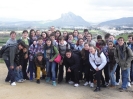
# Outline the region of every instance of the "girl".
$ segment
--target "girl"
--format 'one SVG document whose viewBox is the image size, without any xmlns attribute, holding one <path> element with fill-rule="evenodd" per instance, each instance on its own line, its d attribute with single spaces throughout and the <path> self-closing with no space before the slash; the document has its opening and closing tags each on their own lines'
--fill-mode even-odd
<svg viewBox="0 0 133 99">
<path fill-rule="evenodd" d="M 99 53 L 101 52 L 95 47 L 93 46 L 95 45 L 90 45 L 89 50 L 90 54 L 89 55 L 89 60 L 92 67 L 91 66 L 91 70 L 95 71 L 96 73 L 97 86 L 95 90 L 93 91 L 95 92 L 100 91 L 100 83 L 102 77 L 102 83 L 104 83 L 103 77 L 102 74 L 102 70 L 105 66 L 107 62 L 106 59 L 106 57 L 103 52 Z"/>
<path fill-rule="evenodd" d="M 48 38 L 46 41 L 46 44 L 44 46 L 44 58 L 46 62 L 46 71 L 47 73 L 46 82 L 49 82 L 50 80 L 50 75 L 52 71 L 52 78 L 53 84 L 52 82 L 53 86 L 56 86 L 56 70 L 55 72 L 56 64 L 54 61 L 54 60 L 57 56 L 59 53 L 56 47 L 52 45 L 52 40 Z"/>
<path fill-rule="evenodd" d="M 114 56 L 114 52 L 115 48 L 114 49 L 113 44 L 114 46 L 113 41 L 109 41 L 108 44 L 108 50 L 109 64 L 109 72 L 110 76 L 111 86 L 109 87 L 115 87 L 115 73 L 117 66 Z"/>
<path fill-rule="evenodd" d="M 65 40 L 66 42 L 68 38 L 67 35 L 68 37 L 68 32 L 66 31 L 63 32 L 63 36 Z"/>
<path fill-rule="evenodd" d="M 93 77 L 94 76 L 90 76 L 90 73 L 93 75 L 93 71 L 90 71 L 90 67 L 91 67 L 89 60 L 88 62 L 89 58 L 90 57 L 88 57 L 90 53 L 89 50 L 89 44 L 86 42 L 84 45 L 84 47 L 81 52 L 81 56 L 83 61 L 83 67 L 82 67 L 85 74 L 86 83 L 85 81 L 84 86 L 87 86 L 89 83 L 90 81 L 90 87 L 94 87 L 93 78 Z"/>
<path fill-rule="evenodd" d="M 80 34 L 78 34 L 78 39 L 83 38 L 83 36 L 80 32 Z"/>
<path fill-rule="evenodd" d="M 81 51 L 84 47 L 84 41 L 81 37 L 79 40 L 78 38 L 77 45 L 76 44 L 75 49 Z"/>
<path fill-rule="evenodd" d="M 41 35 L 41 36 L 43 39 L 43 44 L 45 44 L 47 37 L 48 37 L 46 32 L 42 32 Z"/>
<path fill-rule="evenodd" d="M 38 39 L 37 38 L 35 34 L 35 30 L 33 29 L 30 30 L 29 38 L 30 38 L 29 46 L 34 43 L 32 42 Z"/>
<path fill-rule="evenodd" d="M 56 30 L 55 33 L 55 40 L 58 42 L 59 37 L 61 36 L 61 32 L 58 30 Z"/>
<path fill-rule="evenodd" d="M 77 42 L 78 38 L 78 34 L 79 34 L 78 30 L 74 30 L 73 33 L 74 38 Z"/>
</svg>

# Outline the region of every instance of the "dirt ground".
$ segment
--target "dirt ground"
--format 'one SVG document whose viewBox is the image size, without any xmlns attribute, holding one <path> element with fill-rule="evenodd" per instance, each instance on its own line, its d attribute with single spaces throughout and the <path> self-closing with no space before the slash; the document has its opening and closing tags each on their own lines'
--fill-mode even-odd
<svg viewBox="0 0 133 99">
<path fill-rule="evenodd" d="M 23 83 L 17 83 L 17 85 L 15 86 L 10 86 L 10 84 L 5 82 L 4 81 L 5 78 L 7 73 L 7 69 L 5 65 L 6 64 L 0 64 L 0 99 L 133 99 L 133 92 L 119 92 L 118 90 L 119 86 L 116 88 L 102 88 L 102 91 L 100 92 L 93 92 L 94 88 L 90 88 L 89 86 L 84 87 L 83 84 L 85 82 L 81 82 L 79 87 L 73 87 L 73 85 L 66 84 L 65 82 L 61 84 L 59 84 L 55 87 L 50 84 L 52 83 L 46 83 L 45 81 L 41 81 L 41 83 L 37 85 L 35 81 L 33 82 L 28 81 L 28 80 Z M 133 89 L 133 85 L 132 87 L 129 89 Z"/>
</svg>

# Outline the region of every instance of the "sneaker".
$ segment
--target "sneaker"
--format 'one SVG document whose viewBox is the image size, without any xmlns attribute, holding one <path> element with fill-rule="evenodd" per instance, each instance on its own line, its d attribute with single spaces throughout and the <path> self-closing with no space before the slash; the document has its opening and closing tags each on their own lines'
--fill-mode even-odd
<svg viewBox="0 0 133 99">
<path fill-rule="evenodd" d="M 72 81 L 67 82 L 70 84 L 74 84 L 74 82 Z"/>
<path fill-rule="evenodd" d="M 75 86 L 73 87 L 78 87 L 80 85 L 77 83 L 73 85 Z"/>
<path fill-rule="evenodd" d="M 131 85 L 129 81 L 127 85 L 129 87 L 131 87 Z"/>
<path fill-rule="evenodd" d="M 21 80 L 16 81 L 19 83 L 20 83 L 24 82 Z"/>
<path fill-rule="evenodd" d="M 99 87 L 95 87 L 97 88 L 93 91 L 96 92 L 100 91 L 100 88 Z"/>
<path fill-rule="evenodd" d="M 85 82 L 84 85 L 85 86 L 89 85 L 89 82 Z"/>
<path fill-rule="evenodd" d="M 54 80 L 52 83 L 53 86 L 56 86 L 56 82 Z"/>
<path fill-rule="evenodd" d="M 124 88 L 119 88 L 120 92 L 124 92 L 128 90 Z"/>
<path fill-rule="evenodd" d="M 131 82 L 131 85 L 133 85 L 133 82 Z"/>
<path fill-rule="evenodd" d="M 90 86 L 92 89 L 94 87 L 94 83 L 91 83 Z"/>
<path fill-rule="evenodd" d="M 35 82 L 38 84 L 40 84 L 40 80 L 39 79 Z"/>
<path fill-rule="evenodd" d="M 115 85 L 118 86 L 119 86 L 119 82 L 116 82 Z"/>
<path fill-rule="evenodd" d="M 16 84 L 17 83 L 13 82 L 12 81 L 11 86 L 15 86 Z"/>
<path fill-rule="evenodd" d="M 46 82 L 50 82 L 50 77 L 46 77 Z"/>
<path fill-rule="evenodd" d="M 110 84 L 106 82 L 105 84 L 108 88 L 109 85 Z"/>
</svg>

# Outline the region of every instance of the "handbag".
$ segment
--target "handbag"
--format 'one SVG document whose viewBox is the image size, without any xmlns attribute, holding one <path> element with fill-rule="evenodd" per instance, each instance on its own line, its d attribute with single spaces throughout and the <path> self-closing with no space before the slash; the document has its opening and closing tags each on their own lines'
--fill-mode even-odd
<svg viewBox="0 0 133 99">
<path fill-rule="evenodd" d="M 60 63 L 61 59 L 61 55 L 59 53 L 56 58 L 53 60 L 57 63 Z"/>
</svg>

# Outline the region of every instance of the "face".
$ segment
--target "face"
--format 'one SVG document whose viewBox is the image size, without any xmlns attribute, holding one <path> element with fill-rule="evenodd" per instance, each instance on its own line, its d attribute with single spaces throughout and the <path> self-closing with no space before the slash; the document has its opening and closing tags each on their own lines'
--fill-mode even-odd
<svg viewBox="0 0 133 99">
<path fill-rule="evenodd" d="M 53 33 L 55 31 L 55 27 L 51 27 L 50 31 L 51 30 Z"/>
<path fill-rule="evenodd" d="M 40 31 L 36 31 L 36 35 L 39 36 L 40 36 Z"/>
<path fill-rule="evenodd" d="M 110 35 L 109 40 L 114 41 L 115 37 L 114 39 L 114 36 L 111 36 Z"/>
<path fill-rule="evenodd" d="M 124 43 L 124 40 L 123 39 L 119 39 L 118 42 L 118 43 L 121 47 Z"/>
<path fill-rule="evenodd" d="M 43 41 L 44 40 L 38 40 L 38 44 L 41 45 L 42 45 Z"/>
<path fill-rule="evenodd" d="M 18 45 L 18 49 L 20 50 L 24 48 L 23 47 L 22 45 Z"/>
<path fill-rule="evenodd" d="M 66 37 L 67 36 L 67 32 L 64 32 L 63 35 L 63 37 Z"/>
<path fill-rule="evenodd" d="M 27 52 L 27 48 L 24 48 L 23 51 L 24 53 Z"/>
<path fill-rule="evenodd" d="M 35 35 L 35 31 L 32 31 L 31 34 L 32 37 L 36 36 Z"/>
<path fill-rule="evenodd" d="M 88 32 L 84 32 L 84 36 L 87 36 L 88 34 Z"/>
<path fill-rule="evenodd" d="M 71 52 L 67 52 L 66 55 L 67 58 L 70 58 L 71 56 Z"/>
<path fill-rule="evenodd" d="M 46 41 L 47 46 L 50 46 L 51 45 L 51 41 L 49 40 Z"/>
<path fill-rule="evenodd" d="M 89 45 L 87 44 L 85 44 L 84 47 L 85 50 L 89 50 Z"/>
<path fill-rule="evenodd" d="M 74 36 L 78 36 L 78 31 L 74 31 L 73 35 L 74 33 Z"/>
<path fill-rule="evenodd" d="M 83 36 L 84 35 L 80 34 L 78 35 L 78 39 L 83 38 Z"/>
<path fill-rule="evenodd" d="M 73 40 L 73 36 L 71 35 L 69 35 L 69 40 Z"/>
<path fill-rule="evenodd" d="M 87 40 L 91 40 L 92 38 L 90 34 L 89 34 L 86 36 Z"/>
<path fill-rule="evenodd" d="M 55 36 L 50 36 L 50 37 L 52 41 L 55 40 Z"/>
<path fill-rule="evenodd" d="M 42 33 L 42 37 L 45 38 L 46 38 L 46 33 Z"/>
<path fill-rule="evenodd" d="M 56 32 L 56 37 L 59 37 L 60 35 L 60 33 L 58 32 Z"/>
<path fill-rule="evenodd" d="M 100 43 L 102 39 L 97 39 L 97 42 Z"/>
<path fill-rule="evenodd" d="M 95 51 L 94 47 L 89 47 L 89 52 L 93 54 L 95 54 L 95 53 L 96 49 Z"/>
<path fill-rule="evenodd" d="M 108 46 L 110 49 L 113 48 L 113 44 L 114 43 L 110 42 L 109 41 Z"/>
<path fill-rule="evenodd" d="M 40 61 L 42 61 L 43 57 L 42 56 L 38 56 L 37 59 Z"/>
<path fill-rule="evenodd" d="M 14 33 L 13 33 L 10 35 L 11 39 L 15 39 L 16 38 L 16 34 Z"/>
<path fill-rule="evenodd" d="M 50 29 L 47 33 L 47 34 L 49 37 L 52 32 Z"/>
<path fill-rule="evenodd" d="M 131 42 L 132 42 L 132 37 L 128 37 L 128 41 Z"/>
<path fill-rule="evenodd" d="M 81 38 L 79 41 L 79 45 L 82 45 L 84 42 Z"/>
<path fill-rule="evenodd" d="M 59 42 L 62 46 L 64 44 L 64 40 L 60 40 Z"/>
<path fill-rule="evenodd" d="M 35 46 L 37 42 L 35 41 L 33 43 Z"/>
<path fill-rule="evenodd" d="M 26 32 L 25 31 L 22 35 L 23 38 L 27 38 L 28 37 L 28 33 Z"/>
</svg>

